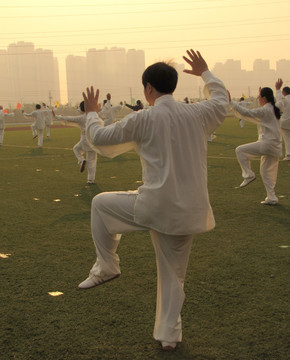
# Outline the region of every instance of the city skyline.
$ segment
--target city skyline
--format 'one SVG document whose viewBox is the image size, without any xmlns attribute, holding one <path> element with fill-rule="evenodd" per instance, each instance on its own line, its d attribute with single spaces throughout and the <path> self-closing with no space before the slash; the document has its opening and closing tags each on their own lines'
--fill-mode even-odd
<svg viewBox="0 0 290 360">
<path fill-rule="evenodd" d="M 7 48 L 9 44 L 19 41 L 33 42 L 36 48 L 50 49 L 58 60 L 61 94 L 64 99 L 66 92 L 66 57 L 71 54 L 84 57 L 89 49 L 118 48 L 145 50 L 145 67 L 159 60 L 170 60 L 179 64 L 183 63 L 182 57 L 188 49 L 192 48 L 201 52 L 211 69 L 219 62 L 223 63 L 228 59 L 241 60 L 242 68 L 249 72 L 255 59 L 265 59 L 270 61 L 270 68 L 274 69 L 278 59 L 290 59 L 290 35 L 288 31 L 290 19 L 290 2 L 286 0 L 278 0 L 274 3 L 270 0 L 246 0 L 242 2 L 235 0 L 151 0 L 146 2 L 139 0 L 65 0 L 61 2 L 54 0 L 30 0 L 25 3 L 21 0 L 10 0 L 9 4 L 0 4 L 1 20 L 0 50 Z M 26 52 L 25 46 L 21 52 Z"/>
<path fill-rule="evenodd" d="M 64 104 L 69 103 L 75 106 L 81 99 L 81 92 L 89 85 L 99 86 L 101 93 L 100 102 L 107 92 L 111 92 L 114 102 L 128 101 L 140 99 L 145 102 L 141 80 L 141 76 L 146 66 L 145 61 L 146 53 L 142 50 L 119 48 L 89 49 L 84 57 L 71 54 L 66 57 L 66 62 L 67 94 L 61 94 L 58 59 L 54 55 L 52 50 L 35 48 L 34 44 L 21 41 L 8 46 L 7 50 L 0 50 L 0 66 L 3 70 L 0 74 L 1 87 L 0 92 L 1 103 L 6 106 L 18 103 L 28 103 L 45 102 L 52 105 L 56 102 Z M 275 69 L 271 68 L 269 59 L 256 59 L 253 63 L 251 71 L 243 69 L 241 60 L 227 59 L 224 63 L 216 62 L 211 70 L 216 76 L 221 78 L 233 96 L 237 98 L 244 94 L 248 97 L 257 95 L 259 86 L 268 86 L 274 88 L 275 82 L 279 76 L 284 80 L 285 85 L 290 84 L 290 60 L 282 59 L 277 61 Z M 192 77 L 182 72 L 186 67 L 185 63 L 173 63 L 179 74 L 178 86 L 174 94 L 175 98 L 181 101 L 186 97 L 193 99 L 203 98 L 202 91 L 202 81 L 198 78 Z M 24 45 L 26 49 L 26 54 L 21 53 Z"/>
</svg>

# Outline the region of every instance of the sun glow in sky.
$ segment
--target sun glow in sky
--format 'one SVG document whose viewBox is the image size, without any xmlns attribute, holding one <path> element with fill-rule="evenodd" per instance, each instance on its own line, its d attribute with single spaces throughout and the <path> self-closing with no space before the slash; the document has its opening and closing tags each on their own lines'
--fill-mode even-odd
<svg viewBox="0 0 290 360">
<path fill-rule="evenodd" d="M 133 0 L 45 0 L 9 1 L 0 0 L 1 15 L 0 49 L 5 50 L 9 44 L 20 41 L 33 42 L 36 48 L 51 49 L 59 60 L 61 91 L 65 86 L 65 57 L 70 54 L 85 56 L 88 49 L 92 48 L 117 47 L 141 49 L 145 51 L 146 66 L 158 60 L 173 60 L 179 63 L 183 63 L 182 57 L 189 48 L 200 50 L 211 69 L 216 62 L 223 62 L 227 59 L 241 60 L 243 70 L 251 70 L 255 59 L 270 60 L 270 66 L 274 68 L 278 59 L 290 59 L 290 1 L 252 0 L 237 1 L 229 0 L 155 0 Z"/>
</svg>

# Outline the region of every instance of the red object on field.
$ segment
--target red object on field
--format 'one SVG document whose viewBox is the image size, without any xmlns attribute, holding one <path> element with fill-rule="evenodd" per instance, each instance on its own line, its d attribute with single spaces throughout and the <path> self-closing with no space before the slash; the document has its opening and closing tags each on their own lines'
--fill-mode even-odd
<svg viewBox="0 0 290 360">
<path fill-rule="evenodd" d="M 3 111 L 3 112 L 8 114 L 8 110 L 6 109 L 4 110 Z"/>
<path fill-rule="evenodd" d="M 21 108 L 21 104 L 18 102 L 16 106 L 17 109 L 20 109 Z"/>
</svg>

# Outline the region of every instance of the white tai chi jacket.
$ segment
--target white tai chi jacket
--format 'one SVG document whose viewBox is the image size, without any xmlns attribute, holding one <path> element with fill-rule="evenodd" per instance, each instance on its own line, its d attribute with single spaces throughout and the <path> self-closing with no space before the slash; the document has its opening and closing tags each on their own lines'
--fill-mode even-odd
<svg viewBox="0 0 290 360">
<path fill-rule="evenodd" d="M 231 102 L 233 109 L 234 115 L 238 117 L 251 122 L 257 124 L 258 134 L 258 140 L 264 144 L 263 152 L 267 155 L 278 157 L 282 156 L 282 140 L 280 126 L 280 121 L 276 118 L 274 113 L 274 109 L 271 103 L 267 103 L 263 106 L 255 109 L 247 109 L 243 107 L 237 103 Z"/>
<path fill-rule="evenodd" d="M 30 113 L 23 113 L 23 115 L 29 117 L 33 117 L 35 120 L 35 124 L 34 122 L 35 127 L 39 130 L 43 130 L 45 127 L 45 115 L 47 111 L 46 110 L 42 110 L 38 109 L 40 110 L 36 110 Z"/>
<path fill-rule="evenodd" d="M 209 136 L 222 122 L 226 115 L 228 103 L 228 95 L 223 83 L 212 75 L 211 71 L 205 71 L 202 75 L 209 100 L 194 104 L 187 104 L 175 101 L 172 95 L 163 95 L 156 100 L 154 105 L 148 109 L 137 112 L 133 112 L 120 121 L 103 128 L 102 122 L 94 111 L 87 114 L 87 138 L 96 147 L 97 151 L 106 156 L 113 157 L 134 148 L 140 156 L 143 173 L 142 177 L 143 185 L 139 187 L 137 199 L 135 205 L 134 221 L 138 224 L 165 234 L 174 235 L 186 235 L 198 233 L 210 230 L 215 226 L 215 222 L 211 206 L 210 207 L 207 185 L 207 140 Z"/>
<path fill-rule="evenodd" d="M 110 111 L 107 116 L 107 117 L 103 119 L 104 121 L 104 126 L 107 126 L 112 124 L 113 123 L 114 123 L 116 115 L 116 112 L 120 111 L 123 106 L 119 104 L 119 105 L 112 106 L 110 109 Z M 101 117 L 100 114 L 99 116 Z"/>
<path fill-rule="evenodd" d="M 276 95 L 277 101 L 276 106 L 283 112 L 281 118 L 281 128 L 283 129 L 290 130 L 290 95 L 285 95 L 287 96 L 283 97 L 282 94 L 281 90 L 277 90 Z"/>
<path fill-rule="evenodd" d="M 103 105 L 98 114 L 99 117 L 103 120 L 104 120 L 110 115 L 112 104 L 111 106 L 110 100 L 107 100 L 105 104 Z"/>
</svg>

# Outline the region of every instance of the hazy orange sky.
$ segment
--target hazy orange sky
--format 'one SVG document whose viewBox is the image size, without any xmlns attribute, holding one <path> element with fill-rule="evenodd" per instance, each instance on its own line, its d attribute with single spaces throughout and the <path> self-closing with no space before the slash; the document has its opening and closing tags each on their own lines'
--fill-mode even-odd
<svg viewBox="0 0 290 360">
<path fill-rule="evenodd" d="M 146 66 L 157 60 L 172 59 L 179 63 L 183 62 L 182 58 L 187 48 L 199 49 L 211 68 L 217 62 L 223 62 L 227 59 L 240 59 L 244 70 L 251 70 L 254 60 L 258 58 L 269 59 L 271 68 L 275 68 L 277 59 L 290 59 L 290 1 L 248 0 L 241 1 L 225 0 L 179 1 L 151 0 L 145 1 L 133 0 L 48 0 L 6 1 L 0 0 L 1 20 L 0 49 L 6 49 L 9 44 L 21 41 L 33 42 L 36 48 L 51 49 L 59 60 L 62 96 L 65 92 L 65 57 L 69 54 L 85 56 L 87 50 L 91 48 L 117 47 L 141 49 L 145 50 Z"/>
</svg>

